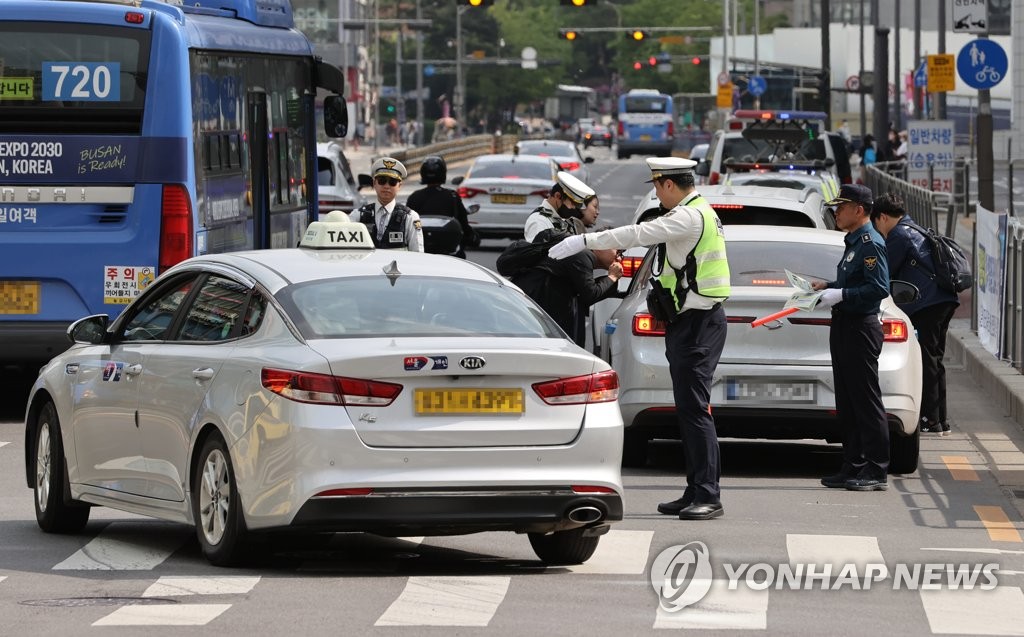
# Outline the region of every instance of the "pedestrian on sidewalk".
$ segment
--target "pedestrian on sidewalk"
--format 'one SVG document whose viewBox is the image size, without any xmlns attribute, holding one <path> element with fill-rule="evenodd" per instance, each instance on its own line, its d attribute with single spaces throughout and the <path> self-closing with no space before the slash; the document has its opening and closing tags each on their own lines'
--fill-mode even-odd
<svg viewBox="0 0 1024 637">
<path fill-rule="evenodd" d="M 943 361 L 949 324 L 959 302 L 957 294 L 939 287 L 934 280 L 935 264 L 929 243 L 922 229 L 905 210 L 903 200 L 899 195 L 888 193 L 875 200 L 873 216 L 874 225 L 885 238 L 891 278 L 908 282 L 916 285 L 921 295 L 916 301 L 898 305 L 909 317 L 917 333 L 922 355 L 922 382 L 920 431 L 945 436 L 950 434 L 947 412 L 946 389 L 946 374 Z"/>
</svg>

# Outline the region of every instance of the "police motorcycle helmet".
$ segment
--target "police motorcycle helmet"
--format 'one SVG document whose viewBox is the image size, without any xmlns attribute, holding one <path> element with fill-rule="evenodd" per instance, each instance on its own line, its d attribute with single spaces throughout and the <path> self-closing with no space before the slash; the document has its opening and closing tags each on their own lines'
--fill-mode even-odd
<svg viewBox="0 0 1024 637">
<path fill-rule="evenodd" d="M 443 158 L 435 155 L 426 157 L 421 164 L 420 169 L 421 182 L 425 184 L 444 184 L 447 179 L 447 167 Z"/>
</svg>

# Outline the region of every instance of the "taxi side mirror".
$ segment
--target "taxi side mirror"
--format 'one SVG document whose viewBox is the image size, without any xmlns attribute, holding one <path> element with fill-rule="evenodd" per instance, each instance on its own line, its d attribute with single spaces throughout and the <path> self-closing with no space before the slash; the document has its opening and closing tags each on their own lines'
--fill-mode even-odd
<svg viewBox="0 0 1024 637">
<path fill-rule="evenodd" d="M 701 176 L 706 177 L 710 175 L 710 164 L 705 160 L 701 160 L 698 164 L 694 169 L 695 174 Z"/>
<path fill-rule="evenodd" d="M 372 187 L 373 183 L 372 177 L 367 174 L 359 174 L 357 180 L 358 178 L 358 187 L 359 189 Z"/>
</svg>

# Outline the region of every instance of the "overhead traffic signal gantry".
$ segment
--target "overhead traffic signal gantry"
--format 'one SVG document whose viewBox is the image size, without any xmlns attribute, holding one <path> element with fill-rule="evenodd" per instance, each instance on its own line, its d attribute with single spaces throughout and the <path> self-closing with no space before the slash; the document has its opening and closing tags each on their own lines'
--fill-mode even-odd
<svg viewBox="0 0 1024 637">
<path fill-rule="evenodd" d="M 572 29 L 565 28 L 559 30 L 559 37 L 566 40 L 573 41 L 579 37 L 580 37 L 579 31 Z"/>
</svg>

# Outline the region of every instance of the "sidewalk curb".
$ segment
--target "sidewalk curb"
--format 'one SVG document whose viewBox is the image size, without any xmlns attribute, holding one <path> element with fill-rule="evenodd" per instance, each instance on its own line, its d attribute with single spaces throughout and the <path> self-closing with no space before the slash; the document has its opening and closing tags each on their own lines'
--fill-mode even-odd
<svg viewBox="0 0 1024 637">
<path fill-rule="evenodd" d="M 1007 415 L 1014 420 L 1018 428 L 1024 432 L 1024 375 L 1006 362 L 997 359 L 983 347 L 975 333 L 968 327 L 951 327 L 948 332 L 947 345 L 947 360 L 954 363 L 961 363 L 969 376 L 974 379 Z"/>
</svg>

